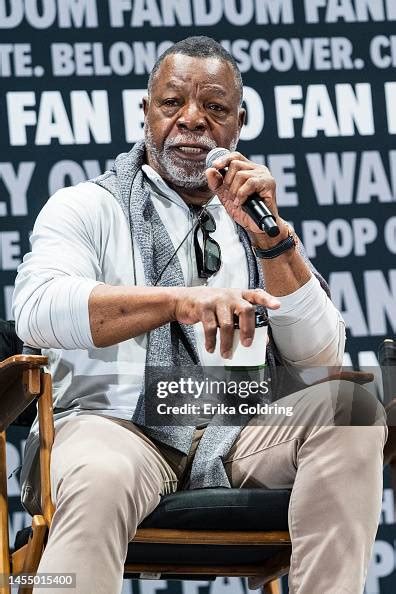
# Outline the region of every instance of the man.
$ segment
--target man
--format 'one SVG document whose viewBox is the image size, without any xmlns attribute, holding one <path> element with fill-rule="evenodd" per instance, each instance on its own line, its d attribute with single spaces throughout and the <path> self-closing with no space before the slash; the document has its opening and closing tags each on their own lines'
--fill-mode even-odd
<svg viewBox="0 0 396 594">
<path fill-rule="evenodd" d="M 304 367 L 341 365 L 344 345 L 344 323 L 324 291 L 325 283 L 307 262 L 292 231 L 278 215 L 274 180 L 266 167 L 255 164 L 235 150 L 244 119 L 241 76 L 233 59 L 219 44 L 208 38 L 197 36 L 174 45 L 157 62 L 149 79 L 148 96 L 144 101 L 145 141 L 117 158 L 114 170 L 91 182 L 60 191 L 51 198 L 38 217 L 31 239 L 33 248 L 19 268 L 14 297 L 14 310 L 18 333 L 27 344 L 49 350 L 54 381 L 56 432 L 51 469 L 52 491 L 56 510 L 39 572 L 77 572 L 77 593 L 119 593 L 127 546 L 141 520 L 155 508 L 162 494 L 174 491 L 188 480 L 190 487 L 262 485 L 267 488 L 293 486 L 289 522 L 293 546 L 289 583 L 292 594 L 361 594 L 378 520 L 382 490 L 382 453 L 386 432 L 380 412 L 363 390 L 348 382 L 327 382 L 286 396 L 284 400 L 296 407 L 292 423 L 274 422 L 242 427 L 216 427 L 211 421 L 206 428 L 146 427 L 142 415 L 144 392 L 142 378 L 145 368 L 206 363 L 218 338 L 223 359 L 231 357 L 235 314 L 239 319 L 241 343 L 249 348 L 254 334 L 254 307 L 267 308 L 271 332 L 267 358 L 272 370 L 279 360 L 298 377 Z M 281 233 L 273 239 L 263 233 L 241 209 L 242 203 L 255 191 L 275 215 Z M 34 426 L 27 444 L 23 478 L 23 500 L 31 513 L 37 509 L 37 438 Z M 355 397 L 363 401 L 370 427 L 334 427 L 334 408 L 344 424 Z M 218 145 L 232 151 L 206 171 L 205 160 L 208 151 Z M 208 236 L 218 244 L 217 264 L 209 271 Z M 203 212 L 211 221 L 210 230 L 202 225 Z M 95 547 L 94 566 L 90 552 L 99 537 L 101 545 Z"/>
</svg>

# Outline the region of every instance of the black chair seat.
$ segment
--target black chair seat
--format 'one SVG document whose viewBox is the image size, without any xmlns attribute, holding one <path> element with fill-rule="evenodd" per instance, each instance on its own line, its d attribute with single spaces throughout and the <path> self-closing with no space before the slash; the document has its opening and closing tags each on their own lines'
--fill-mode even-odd
<svg viewBox="0 0 396 594">
<path fill-rule="evenodd" d="M 163 497 L 158 507 L 141 523 L 140 528 L 164 528 L 186 530 L 259 531 L 284 531 L 288 529 L 288 511 L 290 490 L 240 489 L 222 489 L 218 488 L 177 492 Z M 199 566 L 205 565 L 209 567 L 260 564 L 274 556 L 280 549 L 291 545 L 246 546 L 242 545 L 200 545 L 140 543 L 130 542 L 125 563 L 158 564 L 158 566 L 171 565 Z M 26 544 L 31 533 L 31 528 L 25 528 L 17 533 L 15 541 L 15 551 Z M 185 575 L 167 574 L 167 579 L 196 579 L 196 575 L 186 573 Z M 138 578 L 140 572 L 125 572 L 125 578 Z M 209 574 L 205 576 L 200 575 L 200 579 L 215 579 Z"/>
<path fill-rule="evenodd" d="M 281 531 L 288 530 L 288 509 L 290 494 L 289 490 L 237 489 L 214 488 L 206 489 L 180 491 L 163 497 L 159 505 L 141 524 L 140 528 L 161 528 L 195 530 L 274 531 Z M 15 547 L 17 549 L 26 544 L 29 534 L 29 527 L 17 532 Z"/>
<path fill-rule="evenodd" d="M 163 497 L 158 507 L 141 523 L 140 528 L 164 528 L 186 530 L 270 531 L 288 531 L 288 511 L 290 490 L 240 489 L 224 489 L 218 488 L 177 492 Z M 261 563 L 275 554 L 282 545 L 254 546 L 230 545 L 179 545 L 141 543 L 130 542 L 128 549 L 126 563 L 146 563 L 198 565 L 204 564 L 208 566 Z M 26 528 L 16 533 L 15 550 L 27 543 L 31 529 Z M 130 572 L 129 577 L 136 576 Z"/>
<path fill-rule="evenodd" d="M 234 489 L 216 488 L 212 489 L 188 490 L 182 491 L 163 497 L 159 505 L 142 523 L 140 527 L 145 528 L 166 528 L 196 530 L 225 530 L 258 531 L 288 530 L 288 508 L 290 496 L 289 490 L 243 489 Z"/>
</svg>

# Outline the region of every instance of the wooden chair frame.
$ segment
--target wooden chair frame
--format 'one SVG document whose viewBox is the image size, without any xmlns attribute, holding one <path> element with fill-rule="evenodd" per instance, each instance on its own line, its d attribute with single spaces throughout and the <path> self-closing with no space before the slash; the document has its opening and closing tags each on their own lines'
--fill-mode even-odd
<svg viewBox="0 0 396 594">
<path fill-rule="evenodd" d="M 44 547 L 45 540 L 54 512 L 54 507 L 51 499 L 50 466 L 51 449 L 54 439 L 52 388 L 51 375 L 42 369 L 48 362 L 47 357 L 36 355 L 15 355 L 0 363 L 0 373 L 5 379 L 0 388 L 0 575 L 36 573 Z M 133 541 L 141 543 L 163 544 L 253 546 L 283 545 L 278 553 L 265 562 L 260 564 L 222 565 L 212 566 L 206 565 L 194 566 L 152 563 L 127 563 L 124 570 L 126 574 L 140 574 L 140 578 L 172 575 L 192 575 L 249 577 L 249 587 L 256 588 L 263 586 L 264 594 L 280 594 L 280 584 L 278 578 L 289 571 L 291 548 L 290 534 L 286 531 L 259 532 L 249 531 L 218 531 L 139 528 Z M 6 457 L 6 429 L 29 404 L 38 398 L 38 408 L 40 439 L 41 514 L 32 517 L 32 534 L 27 544 L 11 554 L 9 547 Z M 31 594 L 33 586 L 20 586 L 18 594 Z M 10 594 L 11 590 L 8 585 L 0 585 L 0 594 Z"/>
</svg>

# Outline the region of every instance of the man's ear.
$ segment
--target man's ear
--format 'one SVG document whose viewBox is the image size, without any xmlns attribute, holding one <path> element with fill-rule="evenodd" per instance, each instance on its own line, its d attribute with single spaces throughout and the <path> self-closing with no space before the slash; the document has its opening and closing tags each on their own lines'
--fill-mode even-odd
<svg viewBox="0 0 396 594">
<path fill-rule="evenodd" d="M 239 108 L 238 117 L 238 123 L 239 131 L 241 131 L 241 129 L 246 119 L 246 110 L 243 108 Z"/>
<path fill-rule="evenodd" d="M 149 101 L 149 100 L 148 96 L 144 96 L 142 100 L 144 115 L 147 116 Z"/>
</svg>

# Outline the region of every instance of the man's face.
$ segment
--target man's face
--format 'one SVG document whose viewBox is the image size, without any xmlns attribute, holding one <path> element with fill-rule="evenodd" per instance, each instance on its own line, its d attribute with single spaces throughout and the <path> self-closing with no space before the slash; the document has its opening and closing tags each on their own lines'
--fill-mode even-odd
<svg viewBox="0 0 396 594">
<path fill-rule="evenodd" d="M 166 56 L 154 79 L 149 99 L 144 99 L 145 125 L 145 136 L 148 163 L 170 184 L 192 190 L 202 190 L 206 188 L 205 163 L 207 153 L 217 146 L 235 150 L 245 113 L 240 107 L 238 89 L 232 67 L 228 62 L 213 58 L 197 58 L 179 54 Z"/>
</svg>

